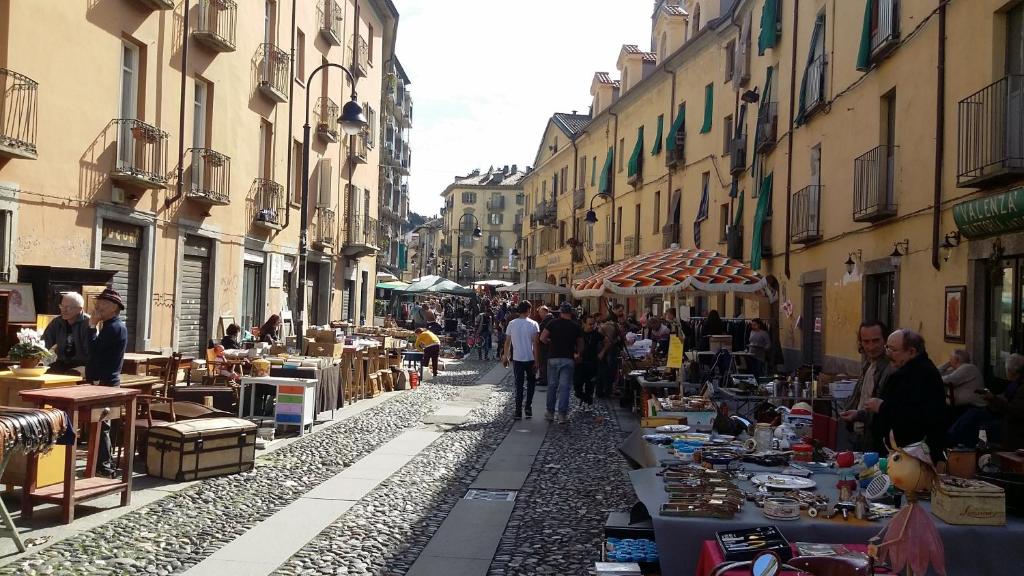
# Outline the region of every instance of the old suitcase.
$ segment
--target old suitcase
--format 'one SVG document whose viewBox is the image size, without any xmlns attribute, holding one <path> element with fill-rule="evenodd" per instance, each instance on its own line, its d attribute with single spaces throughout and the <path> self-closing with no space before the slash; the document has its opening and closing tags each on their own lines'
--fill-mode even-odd
<svg viewBox="0 0 1024 576">
<path fill-rule="evenodd" d="M 1006 511 L 1005 492 L 1002 488 L 981 480 L 957 478 L 950 476 L 942 476 L 935 483 L 932 494 L 931 510 L 934 515 L 944 520 L 947 524 L 999 526 L 1006 524 Z"/>
<path fill-rule="evenodd" d="M 147 473 L 152 476 L 179 481 L 192 480 L 247 471 L 253 468 L 255 455 L 256 425 L 248 420 L 236 418 L 210 418 L 171 423 L 151 428 L 148 435 L 147 458 Z"/>
</svg>

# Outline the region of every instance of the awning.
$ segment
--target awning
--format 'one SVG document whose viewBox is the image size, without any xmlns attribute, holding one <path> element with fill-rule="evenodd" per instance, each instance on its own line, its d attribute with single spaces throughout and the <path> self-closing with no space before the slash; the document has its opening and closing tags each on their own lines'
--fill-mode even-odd
<svg viewBox="0 0 1024 576">
<path fill-rule="evenodd" d="M 699 132 L 702 134 L 708 133 L 711 131 L 713 120 L 714 95 L 713 84 L 708 84 L 705 88 L 705 103 L 703 123 Z"/>
<path fill-rule="evenodd" d="M 651 156 L 656 155 L 660 153 L 662 149 L 663 127 L 664 115 L 659 115 L 657 120 L 656 135 L 655 135 L 653 147 L 651 151 Z"/>
<path fill-rule="evenodd" d="M 966 201 L 953 206 L 953 217 L 958 229 L 965 238 L 973 239 L 1024 230 L 1024 187 L 997 194 Z"/>
<path fill-rule="evenodd" d="M 632 153 L 629 159 L 628 166 L 628 176 L 631 177 L 637 176 L 642 178 L 643 158 L 643 146 L 644 126 L 639 126 L 637 133 L 637 139 Z"/>
<path fill-rule="evenodd" d="M 872 24 L 875 6 L 877 0 L 866 0 L 865 4 L 865 13 L 862 28 L 862 33 L 859 46 L 856 67 L 857 71 L 865 71 L 869 69 L 871 64 Z"/>
<path fill-rule="evenodd" d="M 665 143 L 666 148 L 670 150 L 674 150 L 678 148 L 678 144 L 685 136 L 685 113 L 686 111 L 685 104 L 679 106 L 677 115 L 670 129 L 667 137 Z"/>
<path fill-rule="evenodd" d="M 598 192 L 603 194 L 608 193 L 610 182 L 610 175 L 614 162 L 614 147 L 609 147 L 605 163 L 601 172 Z"/>
<path fill-rule="evenodd" d="M 768 173 L 762 180 L 760 186 L 758 202 L 754 215 L 750 264 L 752 269 L 756 271 L 760 270 L 763 247 L 762 229 L 771 201 L 773 182 L 773 173 Z"/>
<path fill-rule="evenodd" d="M 760 29 L 758 40 L 758 54 L 763 56 L 767 48 L 773 48 L 777 45 L 778 39 L 778 4 L 779 0 L 765 0 L 762 10 L 761 16 Z"/>
<path fill-rule="evenodd" d="M 396 289 L 403 290 L 410 285 L 409 284 L 401 281 L 392 281 L 388 282 L 383 282 L 376 284 L 376 288 L 381 289 Z"/>
</svg>

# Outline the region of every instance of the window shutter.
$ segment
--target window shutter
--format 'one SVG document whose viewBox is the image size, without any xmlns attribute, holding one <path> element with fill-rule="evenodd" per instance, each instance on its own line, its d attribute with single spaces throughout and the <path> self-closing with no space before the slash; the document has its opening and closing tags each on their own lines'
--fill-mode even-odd
<svg viewBox="0 0 1024 576">
<path fill-rule="evenodd" d="M 664 115 L 659 115 L 657 120 L 656 133 L 653 147 L 651 151 L 651 155 L 656 155 L 660 153 L 662 148 Z"/>
<path fill-rule="evenodd" d="M 713 84 L 708 84 L 705 89 L 705 106 L 703 123 L 699 132 L 702 134 L 708 133 L 711 131 L 713 119 L 713 111 L 714 97 Z"/>
<path fill-rule="evenodd" d="M 780 24 L 779 21 L 779 0 L 765 0 L 762 10 L 759 36 L 758 41 L 758 54 L 763 56 L 767 48 L 774 48 L 778 42 Z"/>
<path fill-rule="evenodd" d="M 319 160 L 318 180 L 319 178 L 319 191 L 317 207 L 331 207 L 332 189 L 332 167 L 330 158 L 323 158 Z"/>
</svg>

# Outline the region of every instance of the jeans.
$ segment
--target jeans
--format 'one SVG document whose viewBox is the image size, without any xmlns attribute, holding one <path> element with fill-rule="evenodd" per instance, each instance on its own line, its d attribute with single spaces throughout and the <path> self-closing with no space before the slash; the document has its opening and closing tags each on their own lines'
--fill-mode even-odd
<svg viewBox="0 0 1024 576">
<path fill-rule="evenodd" d="M 526 382 L 526 406 L 532 406 L 536 383 L 535 366 L 533 361 L 518 361 L 512 360 L 515 386 L 515 413 L 520 414 L 523 408 L 524 378 Z"/>
<path fill-rule="evenodd" d="M 978 441 L 978 431 L 986 428 L 989 443 L 994 443 L 1000 440 L 993 436 L 999 436 L 1001 431 L 1001 418 L 983 407 L 971 406 L 955 421 L 949 430 L 948 437 L 949 445 L 953 447 L 960 445 L 970 448 L 974 448 Z"/>
<path fill-rule="evenodd" d="M 491 330 L 487 330 L 477 334 L 478 342 L 478 346 L 477 350 L 478 354 L 478 359 L 488 359 L 490 354 L 492 342 L 491 341 Z"/>
<path fill-rule="evenodd" d="M 597 373 L 597 360 L 585 361 L 574 368 L 574 391 L 576 396 L 583 402 L 587 404 L 592 404 L 594 397 L 595 377 Z"/>
<path fill-rule="evenodd" d="M 570 358 L 549 358 L 547 362 L 547 376 L 548 380 L 547 397 L 547 411 L 552 413 L 557 412 L 565 416 L 568 412 L 570 395 L 573 385 L 574 360 Z"/>
</svg>

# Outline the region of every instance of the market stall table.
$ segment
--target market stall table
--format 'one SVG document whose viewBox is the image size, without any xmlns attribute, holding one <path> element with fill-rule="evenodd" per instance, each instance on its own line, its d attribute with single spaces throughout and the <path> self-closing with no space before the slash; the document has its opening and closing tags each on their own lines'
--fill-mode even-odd
<svg viewBox="0 0 1024 576">
<path fill-rule="evenodd" d="M 142 395 L 152 395 L 154 387 L 162 384 L 163 380 L 160 376 L 141 375 L 131 374 L 122 374 L 120 381 L 121 387 L 125 388 L 138 390 Z"/>
<path fill-rule="evenodd" d="M 73 386 L 82 380 L 81 376 L 46 374 L 39 376 L 17 376 L 9 371 L 0 372 L 0 406 L 32 407 L 36 405 L 23 400 L 19 395 L 20 391 Z M 36 485 L 41 487 L 60 483 L 64 477 L 64 446 L 55 446 L 48 452 L 39 457 Z M 0 482 L 8 486 L 23 486 L 25 481 L 26 457 L 22 454 L 14 454 Z"/>
<path fill-rule="evenodd" d="M 710 576 L 715 567 L 725 561 L 721 547 L 716 540 L 707 540 L 702 543 L 700 555 L 696 571 L 694 572 L 695 576 Z M 724 572 L 723 576 L 750 576 L 751 572 L 750 567 Z M 856 552 L 867 553 L 867 546 L 864 544 L 845 544 L 844 546 L 852 552 Z M 798 573 L 789 570 L 778 573 L 782 576 L 793 576 Z M 791 546 L 794 556 L 798 555 L 795 544 Z M 780 529 L 784 529 L 784 526 L 779 526 Z"/>
<path fill-rule="evenodd" d="M 134 440 L 137 390 L 106 386 L 82 385 L 69 387 L 21 391 L 20 395 L 24 401 L 33 403 L 38 407 L 51 406 L 65 411 L 70 415 L 72 430 L 79 431 L 81 425 L 89 424 L 88 456 L 85 473 L 86 477 L 80 480 L 76 479 L 75 450 L 65 450 L 64 483 L 37 488 L 38 466 L 38 455 L 32 455 L 28 458 L 25 487 L 22 497 L 22 517 L 31 517 L 34 505 L 41 502 L 60 504 L 63 509 L 62 517 L 65 524 L 73 522 L 76 503 L 97 498 L 112 493 L 121 492 L 121 506 L 127 506 L 131 499 L 132 471 L 130 463 L 135 451 Z M 101 422 L 99 413 L 106 407 L 115 408 L 124 406 L 124 431 L 122 439 L 121 479 L 95 477 L 95 471 Z"/>
</svg>

